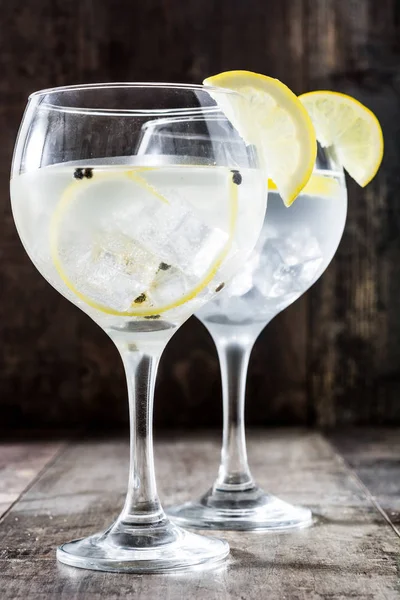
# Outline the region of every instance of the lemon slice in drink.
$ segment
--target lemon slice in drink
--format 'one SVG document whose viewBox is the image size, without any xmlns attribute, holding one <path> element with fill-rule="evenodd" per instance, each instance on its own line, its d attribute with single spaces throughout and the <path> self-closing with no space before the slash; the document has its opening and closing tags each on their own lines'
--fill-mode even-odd
<svg viewBox="0 0 400 600">
<path fill-rule="evenodd" d="M 337 158 L 352 178 L 362 187 L 366 186 L 374 177 L 381 163 L 383 155 L 383 137 L 381 127 L 377 118 L 368 108 L 352 97 L 341 93 L 328 91 L 315 91 L 301 95 L 299 99 L 307 110 L 313 122 L 318 139 L 323 146 L 334 146 Z"/>
<path fill-rule="evenodd" d="M 308 182 L 302 190 L 302 195 L 325 197 L 329 198 L 336 195 L 340 190 L 340 184 L 336 178 L 325 175 L 321 175 L 314 172 Z M 279 192 L 278 188 L 272 180 L 268 180 L 268 187 L 269 191 L 275 191 Z"/>
<path fill-rule="evenodd" d="M 216 173 L 216 177 L 224 178 L 227 194 L 224 228 L 210 227 L 203 223 L 193 206 L 179 198 L 168 198 L 161 193 L 160 170 L 147 168 L 99 168 L 94 169 L 93 176 L 72 181 L 64 191 L 52 216 L 50 227 L 50 244 L 52 260 L 60 277 L 68 288 L 84 303 L 108 315 L 155 319 L 168 310 L 177 308 L 193 299 L 211 282 L 231 248 L 237 216 L 238 186 L 233 183 L 232 174 Z M 178 228 L 177 240 L 172 233 L 172 227 Z M 177 243 L 183 247 L 178 255 Z"/>
<path fill-rule="evenodd" d="M 261 149 L 262 157 L 270 177 L 276 185 L 285 204 L 289 206 L 299 194 L 310 178 L 315 162 L 317 149 L 315 133 L 310 117 L 297 97 L 288 87 L 278 80 L 267 76 L 247 71 L 229 71 L 205 79 L 203 85 L 225 88 L 239 92 L 251 102 L 251 116 L 248 110 L 248 103 L 241 102 L 240 98 L 233 95 L 222 96 L 217 93 L 210 93 L 247 144 L 255 144 Z"/>
</svg>

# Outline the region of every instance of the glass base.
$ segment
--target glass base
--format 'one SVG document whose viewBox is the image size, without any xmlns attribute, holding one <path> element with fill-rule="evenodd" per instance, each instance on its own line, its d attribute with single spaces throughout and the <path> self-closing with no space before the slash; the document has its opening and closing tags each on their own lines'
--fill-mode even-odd
<svg viewBox="0 0 400 600">
<path fill-rule="evenodd" d="M 228 490 L 212 489 L 198 501 L 188 502 L 182 505 L 168 508 L 166 512 L 179 525 L 204 529 L 235 530 L 248 531 L 252 530 L 267 531 L 281 531 L 307 527 L 312 524 L 312 514 L 309 509 L 292 505 L 264 492 L 256 486 L 246 490 Z"/>
<path fill-rule="evenodd" d="M 162 530 L 152 531 L 148 528 L 120 531 L 116 531 L 112 528 L 106 532 L 66 543 L 57 549 L 57 559 L 61 562 L 70 566 L 93 570 L 115 572 L 142 573 L 157 573 L 171 571 L 179 571 L 197 568 L 204 568 L 216 565 L 224 560 L 229 553 L 229 544 L 224 541 L 188 532 L 167 521 Z"/>
</svg>

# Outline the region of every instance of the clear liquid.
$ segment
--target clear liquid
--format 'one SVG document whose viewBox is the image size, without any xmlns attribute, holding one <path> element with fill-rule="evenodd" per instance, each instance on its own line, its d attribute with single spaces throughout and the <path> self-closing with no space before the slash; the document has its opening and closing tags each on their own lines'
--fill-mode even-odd
<svg viewBox="0 0 400 600">
<path fill-rule="evenodd" d="M 170 324 L 180 323 L 214 295 L 219 284 L 233 275 L 250 254 L 262 225 L 265 209 L 264 181 L 260 171 L 253 169 L 241 170 L 242 181 L 239 186 L 232 184 L 232 172 L 229 168 L 208 166 L 163 166 L 146 169 L 135 164 L 127 166 L 125 158 L 120 165 L 114 157 L 111 165 L 92 161 L 49 166 L 14 177 L 11 183 L 11 194 L 14 217 L 22 241 L 30 257 L 43 276 L 61 293 L 104 325 L 131 328 L 132 324 L 140 320 L 144 329 L 165 328 Z M 140 299 L 147 294 L 154 306 L 171 306 L 164 313 L 150 317 L 158 320 L 157 324 L 129 313 L 142 303 Z M 92 168 L 90 183 L 85 176 L 80 180 L 73 177 L 76 169 Z M 183 304 L 179 299 L 188 295 L 208 278 L 207 284 Z M 131 170 L 131 179 L 125 176 L 127 169 Z M 160 265 L 169 267 L 164 272 Z"/>
<path fill-rule="evenodd" d="M 269 193 L 267 211 L 261 235 L 256 247 L 245 266 L 216 298 L 198 312 L 197 316 L 203 321 L 223 325 L 245 325 L 259 322 L 266 323 L 274 316 L 291 304 L 309 288 L 323 273 L 332 259 L 342 236 L 347 212 L 347 200 L 345 184 L 342 174 L 329 172 L 317 172 L 318 175 L 334 178 L 337 182 L 335 193 L 325 196 L 313 196 L 301 194 L 290 208 L 285 207 L 277 192 Z"/>
</svg>

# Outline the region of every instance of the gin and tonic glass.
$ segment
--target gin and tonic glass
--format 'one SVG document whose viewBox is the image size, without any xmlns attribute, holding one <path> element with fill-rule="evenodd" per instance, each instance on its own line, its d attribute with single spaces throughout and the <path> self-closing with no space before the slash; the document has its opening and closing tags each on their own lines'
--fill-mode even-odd
<svg viewBox="0 0 400 600">
<path fill-rule="evenodd" d="M 214 98 L 235 97 L 235 93 L 214 88 L 211 96 L 203 87 L 174 84 L 114 84 L 68 86 L 36 92 L 30 97 L 19 132 L 12 165 L 11 194 L 14 218 L 24 248 L 39 271 L 55 289 L 85 312 L 108 334 L 120 353 L 127 375 L 131 436 L 128 493 L 120 516 L 106 531 L 61 545 L 57 552 L 58 560 L 71 566 L 97 570 L 135 572 L 160 572 L 216 563 L 224 559 L 229 552 L 228 543 L 190 533 L 171 523 L 164 513 L 157 495 L 153 461 L 152 412 L 155 377 L 160 355 L 174 332 L 191 314 L 215 296 L 220 286 L 234 275 L 255 247 L 264 217 L 266 201 L 266 178 L 254 147 L 247 147 L 219 108 Z M 184 145 L 173 146 L 166 152 L 136 153 L 145 123 L 170 117 L 179 118 Z M 236 170 L 241 169 L 242 185 L 237 184 Z M 243 110 L 245 99 L 240 99 Z"/>
<path fill-rule="evenodd" d="M 343 234 L 347 210 L 347 195 L 343 170 L 336 159 L 333 148 L 319 148 L 313 175 L 309 183 L 290 208 L 285 207 L 277 191 L 270 189 L 266 217 L 258 244 L 244 267 L 233 280 L 213 301 L 196 311 L 196 315 L 209 331 L 216 345 L 221 369 L 223 400 L 223 438 L 220 467 L 216 480 L 209 490 L 197 499 L 168 509 L 168 513 L 178 524 L 205 529 L 262 530 L 287 530 L 312 524 L 312 512 L 307 508 L 290 504 L 266 492 L 256 484 L 248 465 L 245 436 L 245 396 L 248 365 L 253 346 L 260 333 L 273 318 L 300 297 L 324 272 L 334 255 Z"/>
</svg>

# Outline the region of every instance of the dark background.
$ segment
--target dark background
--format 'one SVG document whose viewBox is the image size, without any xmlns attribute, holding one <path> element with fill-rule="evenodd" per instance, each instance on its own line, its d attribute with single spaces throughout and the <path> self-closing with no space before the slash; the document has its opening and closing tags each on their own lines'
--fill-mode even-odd
<svg viewBox="0 0 400 600">
<path fill-rule="evenodd" d="M 346 232 L 333 262 L 314 288 L 274 320 L 257 341 L 249 370 L 247 416 L 249 424 L 303 424 L 330 426 L 349 424 L 400 423 L 400 133 L 400 2 L 394 0 L 130 0 L 0 0 L 0 206 L 0 427 L 111 427 L 127 420 L 126 390 L 121 362 L 109 338 L 86 316 L 52 289 L 34 268 L 19 242 L 11 216 L 8 181 L 13 145 L 28 93 L 44 87 L 85 82 L 114 81 L 147 81 L 200 82 L 207 76 L 227 69 L 249 69 L 280 78 L 296 92 L 328 88 L 350 93 L 374 110 L 383 124 L 387 152 L 379 175 L 365 191 L 349 181 L 349 211 Z M 175 334 L 162 359 L 157 387 L 155 419 L 159 426 L 195 427 L 218 425 L 221 419 L 219 370 L 213 343 L 201 324 L 193 318 Z"/>
</svg>

